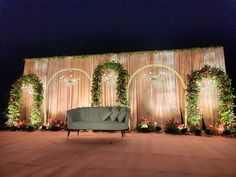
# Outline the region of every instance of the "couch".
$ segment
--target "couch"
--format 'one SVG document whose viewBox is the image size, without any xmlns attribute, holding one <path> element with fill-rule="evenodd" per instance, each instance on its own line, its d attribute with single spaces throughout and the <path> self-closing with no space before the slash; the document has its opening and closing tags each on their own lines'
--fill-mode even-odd
<svg viewBox="0 0 236 177">
<path fill-rule="evenodd" d="M 125 134 L 125 130 L 129 129 L 130 108 L 124 107 L 118 107 L 114 106 L 112 107 L 84 107 L 72 109 L 67 111 L 66 119 L 67 121 L 67 129 L 68 133 L 67 134 L 68 138 L 71 131 L 78 131 L 78 135 L 80 130 L 102 130 L 117 131 L 121 131 L 122 138 L 123 138 Z"/>
</svg>

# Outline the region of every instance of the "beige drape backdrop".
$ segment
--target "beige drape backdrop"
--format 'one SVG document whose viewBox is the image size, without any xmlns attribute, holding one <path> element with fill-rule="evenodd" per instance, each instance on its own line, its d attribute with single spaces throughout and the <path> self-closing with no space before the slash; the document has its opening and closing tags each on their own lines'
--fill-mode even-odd
<svg viewBox="0 0 236 177">
<path fill-rule="evenodd" d="M 176 50 L 172 51 L 159 51 L 136 53 L 128 53 L 114 54 L 94 55 L 79 57 L 60 57 L 36 59 L 26 59 L 25 62 L 24 74 L 36 73 L 41 80 L 45 89 L 49 80 L 55 73 L 60 72 L 53 78 L 46 91 L 46 98 L 43 102 L 46 104 L 47 118 L 54 118 L 65 119 L 66 110 L 78 107 L 90 106 L 91 100 L 90 94 L 91 86 L 89 78 L 81 72 L 77 71 L 71 71 L 59 72 L 63 69 L 68 68 L 77 68 L 83 70 L 92 78 L 92 74 L 98 63 L 101 63 L 115 59 L 121 63 L 128 72 L 130 77 L 139 69 L 150 64 L 161 64 L 172 68 L 183 78 L 186 84 L 186 75 L 197 69 L 201 69 L 204 64 L 220 67 L 225 70 L 224 52 L 221 46 L 216 48 L 208 48 Z M 148 117 L 159 125 L 163 125 L 168 120 L 172 118 L 180 119 L 181 111 L 184 118 L 185 110 L 185 96 L 183 87 L 179 79 L 175 73 L 166 68 L 160 67 L 150 67 L 139 72 L 132 80 L 129 89 L 129 100 L 131 111 L 131 127 L 135 128 L 142 116 Z M 217 89 L 213 86 L 208 89 L 203 88 L 200 92 L 199 109 L 202 112 L 207 124 L 213 124 L 217 122 L 217 113 L 218 109 L 217 102 Z M 107 106 L 116 105 L 116 85 L 110 85 L 103 81 L 102 86 L 103 94 L 101 98 L 103 106 Z M 23 93 L 23 100 L 22 117 L 29 118 L 30 105 L 32 105 L 32 96 L 27 93 Z M 72 87 L 68 87 L 60 79 L 61 75 L 66 77 L 72 74 L 73 78 L 79 78 L 79 83 Z M 144 78 L 144 74 L 149 75 L 151 71 L 152 74 L 157 74 L 161 72 L 165 74 L 165 78 L 153 82 Z M 43 110 L 42 115 L 43 118 Z"/>
</svg>

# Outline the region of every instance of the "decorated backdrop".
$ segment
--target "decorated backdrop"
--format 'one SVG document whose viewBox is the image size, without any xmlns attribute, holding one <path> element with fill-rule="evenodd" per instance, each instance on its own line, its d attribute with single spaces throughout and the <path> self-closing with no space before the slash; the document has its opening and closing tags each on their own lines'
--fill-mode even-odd
<svg viewBox="0 0 236 177">
<path fill-rule="evenodd" d="M 128 71 L 128 82 L 130 82 L 127 95 L 128 99 L 128 103 L 131 109 L 131 127 L 135 128 L 142 116 L 148 117 L 159 125 L 172 118 L 181 119 L 181 114 L 184 118 L 186 108 L 184 87 L 187 83 L 186 75 L 191 73 L 194 70 L 199 70 L 206 64 L 222 68 L 225 72 L 224 52 L 222 47 L 214 48 L 203 48 L 161 51 L 155 51 L 137 52 L 113 54 L 92 55 L 82 56 L 70 56 L 43 58 L 29 59 L 25 60 L 24 74 L 29 74 L 33 73 L 37 75 L 43 84 L 44 90 L 44 109 L 46 113 L 40 112 L 43 120 L 46 114 L 45 122 L 50 118 L 57 118 L 65 120 L 66 110 L 78 107 L 91 106 L 92 102 L 91 94 L 93 74 L 98 65 L 108 62 L 117 62 L 121 64 L 124 69 Z M 204 80 L 199 93 L 199 111 L 204 115 L 206 124 L 212 124 L 218 121 L 218 104 L 217 91 L 216 87 Z M 101 92 L 100 98 L 101 106 L 111 106 L 117 104 L 117 72 L 108 69 L 103 71 L 100 84 Z M 28 117 L 30 108 L 32 104 L 32 95 L 25 93 L 23 95 L 22 117 Z M 186 84 L 184 86 L 179 78 L 172 70 L 176 71 Z M 157 65 L 152 67 L 140 69 L 148 65 Z M 136 74 L 131 81 L 129 80 L 135 72 Z"/>
</svg>

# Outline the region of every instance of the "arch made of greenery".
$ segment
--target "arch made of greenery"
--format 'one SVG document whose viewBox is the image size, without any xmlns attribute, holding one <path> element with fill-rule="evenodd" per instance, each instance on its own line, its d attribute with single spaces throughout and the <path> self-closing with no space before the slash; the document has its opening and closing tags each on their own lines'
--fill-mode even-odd
<svg viewBox="0 0 236 177">
<path fill-rule="evenodd" d="M 70 71 L 77 71 L 82 73 L 89 79 L 90 83 L 92 83 L 92 79 L 91 78 L 84 70 L 77 68 L 64 68 L 66 69 L 62 69 L 52 75 L 51 77 L 48 81 L 44 90 L 44 126 L 47 122 L 47 113 L 46 109 L 47 109 L 46 99 L 48 88 L 50 85 L 52 80 L 59 74 L 63 72 Z"/>
<path fill-rule="evenodd" d="M 105 62 L 107 63 L 100 64 L 97 66 L 94 72 L 93 77 L 91 93 L 92 95 L 92 105 L 90 106 L 100 106 L 101 102 L 100 100 L 101 94 L 101 86 L 102 74 L 104 70 L 111 70 L 115 71 L 118 75 L 117 80 L 117 93 L 116 91 L 117 98 L 117 102 L 118 106 L 127 106 L 128 100 L 127 102 L 126 92 L 127 88 L 128 72 L 123 67 L 120 63 L 112 62 Z"/>
<path fill-rule="evenodd" d="M 233 94 L 233 89 L 231 86 L 231 80 L 225 72 L 220 68 L 208 65 L 203 65 L 202 69 L 193 71 L 190 75 L 187 75 L 187 79 L 188 83 L 187 88 L 187 99 L 188 105 L 187 109 L 188 119 L 188 124 L 191 126 L 198 126 L 199 124 L 200 117 L 197 112 L 198 106 L 198 102 L 200 89 L 199 84 L 202 80 L 204 78 L 210 79 L 214 81 L 215 81 L 218 91 L 219 107 L 218 117 L 221 123 L 223 123 L 227 125 L 227 126 L 231 126 L 232 117 L 234 116 L 233 109 L 234 105 L 233 100 L 235 97 Z"/>
<path fill-rule="evenodd" d="M 43 86 L 41 82 L 36 74 L 27 74 L 29 75 L 24 75 L 21 77 L 14 83 L 10 92 L 10 98 L 8 104 L 8 111 L 7 115 L 8 119 L 7 124 L 10 126 L 14 126 L 19 120 L 20 122 L 20 116 L 22 104 L 22 85 L 30 84 L 32 87 L 34 92 L 33 93 L 33 103 L 32 107 L 30 111 L 30 121 L 29 123 L 34 126 L 36 126 L 40 125 L 41 121 L 40 114 L 41 107 L 43 100 Z"/>
<path fill-rule="evenodd" d="M 172 68 L 166 65 L 158 64 L 149 64 L 151 65 L 146 65 L 137 70 L 130 78 L 130 80 L 129 80 L 127 88 L 128 88 L 127 93 L 127 98 L 129 98 L 129 88 L 131 83 L 133 79 L 138 73 L 147 68 L 154 67 L 158 67 L 156 68 L 162 67 L 167 69 L 172 72 L 180 79 L 182 86 L 184 90 L 184 95 L 187 95 L 185 94 L 186 90 L 186 86 L 184 82 L 184 80 L 179 74 L 179 73 Z M 187 120 L 186 107 L 187 109 L 186 101 L 185 102 L 185 127 L 187 124 Z M 185 98 L 184 100 L 186 100 Z"/>
</svg>

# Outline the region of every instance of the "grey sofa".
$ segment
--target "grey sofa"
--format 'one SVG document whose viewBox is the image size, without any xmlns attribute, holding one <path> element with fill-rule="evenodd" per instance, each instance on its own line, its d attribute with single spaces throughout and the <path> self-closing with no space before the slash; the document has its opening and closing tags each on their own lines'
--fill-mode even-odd
<svg viewBox="0 0 236 177">
<path fill-rule="evenodd" d="M 128 130 L 129 126 L 130 108 L 124 107 L 117 107 L 113 106 L 115 107 L 85 107 L 72 109 L 67 111 L 67 124 L 68 138 L 71 131 L 76 131 L 85 130 L 117 130 L 121 131 L 122 137 L 123 138 L 125 134 L 125 130 Z"/>
</svg>

